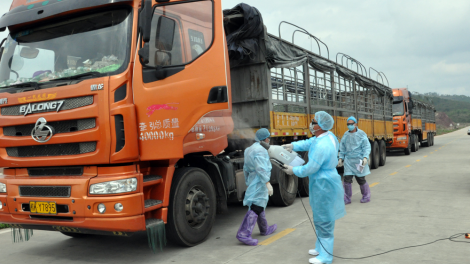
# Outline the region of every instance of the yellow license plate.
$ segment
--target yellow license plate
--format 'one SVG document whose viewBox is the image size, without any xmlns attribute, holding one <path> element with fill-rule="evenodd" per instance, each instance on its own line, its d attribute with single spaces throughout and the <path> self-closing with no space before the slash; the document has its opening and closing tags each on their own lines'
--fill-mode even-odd
<svg viewBox="0 0 470 264">
<path fill-rule="evenodd" d="M 30 211 L 31 213 L 44 214 L 48 214 L 55 215 L 57 214 L 56 203 L 54 202 L 44 202 L 34 201 L 30 201 Z"/>
</svg>

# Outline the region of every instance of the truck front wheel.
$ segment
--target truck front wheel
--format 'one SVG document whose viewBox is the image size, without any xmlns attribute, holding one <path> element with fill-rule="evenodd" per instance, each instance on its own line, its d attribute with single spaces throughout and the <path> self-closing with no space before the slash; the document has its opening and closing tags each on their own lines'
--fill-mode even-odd
<svg viewBox="0 0 470 264">
<path fill-rule="evenodd" d="M 183 246 L 194 246 L 206 240 L 209 235 L 215 220 L 216 210 L 216 198 L 214 186 L 208 174 L 201 169 L 188 167 L 176 170 L 173 178 L 170 195 L 170 201 L 168 214 L 167 233 L 167 238 L 176 243 Z"/>
<path fill-rule="evenodd" d="M 411 151 L 413 152 L 417 152 L 418 150 L 417 136 L 413 134 L 413 136 L 412 134 L 410 138 L 411 142 Z"/>
<path fill-rule="evenodd" d="M 411 137 L 410 135 L 408 142 L 408 147 L 405 149 L 404 150 L 405 155 L 410 155 L 411 153 Z"/>
</svg>

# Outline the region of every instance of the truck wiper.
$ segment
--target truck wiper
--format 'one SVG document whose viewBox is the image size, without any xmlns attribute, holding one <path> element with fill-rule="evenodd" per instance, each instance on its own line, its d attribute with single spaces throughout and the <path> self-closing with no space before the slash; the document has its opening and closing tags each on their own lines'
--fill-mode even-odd
<svg viewBox="0 0 470 264">
<path fill-rule="evenodd" d="M 97 71 L 91 71 L 93 72 L 88 72 L 72 76 L 59 78 L 50 80 L 52 83 L 52 81 L 69 80 L 74 80 L 79 79 L 85 77 L 96 77 L 100 75 L 101 75 L 101 73 Z"/>
<path fill-rule="evenodd" d="M 37 82 L 23 82 L 25 83 L 14 84 L 4 87 L 2 87 L 2 89 L 11 88 L 20 88 L 31 87 L 35 89 L 33 90 L 38 90 L 39 88 L 39 86 Z"/>
</svg>

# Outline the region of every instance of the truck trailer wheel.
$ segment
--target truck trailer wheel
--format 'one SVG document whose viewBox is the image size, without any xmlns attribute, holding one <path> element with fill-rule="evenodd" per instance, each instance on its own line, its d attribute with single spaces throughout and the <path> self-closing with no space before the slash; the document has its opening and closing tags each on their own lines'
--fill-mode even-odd
<svg viewBox="0 0 470 264">
<path fill-rule="evenodd" d="M 276 173 L 278 180 L 279 184 L 272 184 L 274 192 L 270 199 L 273 204 L 277 206 L 288 206 L 294 203 L 297 194 L 298 186 L 298 182 L 299 178 L 293 175 L 288 175 L 283 171 L 276 166 L 273 166 L 272 173 Z"/>
<path fill-rule="evenodd" d="M 379 164 L 380 166 L 384 166 L 386 162 L 386 144 L 384 140 L 380 140 L 379 147 L 380 155 L 380 159 Z"/>
<path fill-rule="evenodd" d="M 435 134 L 431 133 L 431 146 L 434 146 L 434 135 Z"/>
<path fill-rule="evenodd" d="M 170 193 L 170 199 L 168 215 L 167 232 L 167 238 L 176 243 L 183 246 L 194 246 L 206 240 L 211 230 L 215 220 L 216 210 L 216 198 L 214 186 L 208 174 L 201 169 L 188 167 L 175 170 Z"/>
<path fill-rule="evenodd" d="M 372 169 L 377 169 L 379 167 L 380 157 L 380 152 L 379 145 L 377 141 L 373 141 L 372 146 L 372 165 L 371 164 Z"/>
<path fill-rule="evenodd" d="M 430 145 L 430 133 L 427 133 L 427 137 L 426 142 L 423 142 L 422 145 L 424 147 L 429 147 Z"/>
<path fill-rule="evenodd" d="M 298 178 L 298 190 L 300 194 L 301 197 L 308 197 L 309 195 L 309 178 L 307 177 L 303 178 Z M 308 163 L 308 152 L 306 152 L 303 154 L 303 158 L 305 161 L 305 163 Z"/>
</svg>

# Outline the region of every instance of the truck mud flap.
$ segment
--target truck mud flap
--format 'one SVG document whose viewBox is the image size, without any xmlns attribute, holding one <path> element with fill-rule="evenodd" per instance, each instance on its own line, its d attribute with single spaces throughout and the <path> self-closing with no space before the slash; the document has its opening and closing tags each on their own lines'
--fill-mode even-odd
<svg viewBox="0 0 470 264">
<path fill-rule="evenodd" d="M 135 232 L 112 231 L 95 230 L 82 228 L 72 227 L 53 225 L 36 225 L 14 224 L 10 224 L 8 225 L 12 228 L 30 229 L 34 230 L 55 231 L 56 231 L 68 233 L 76 233 L 96 235 L 119 236 L 124 237 L 128 237 L 132 236 Z"/>
</svg>

